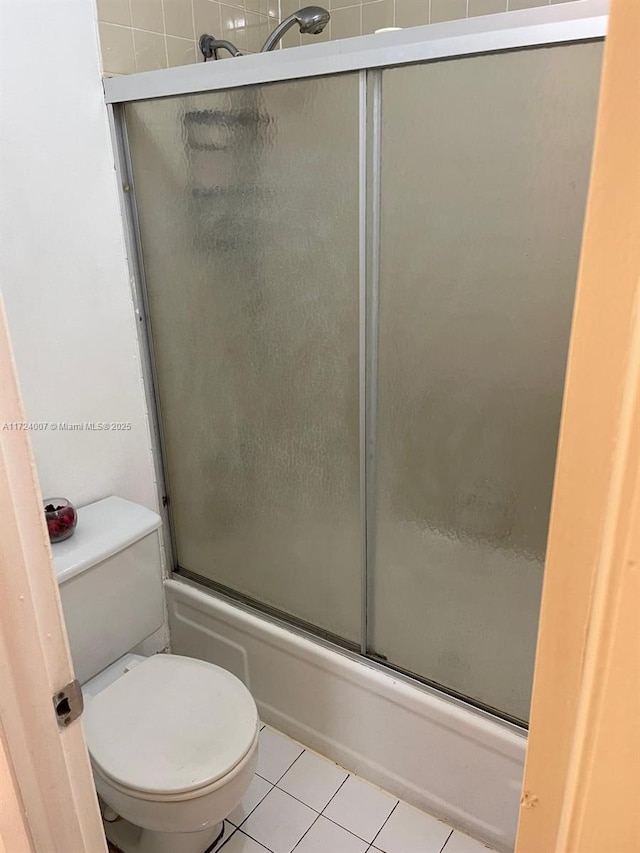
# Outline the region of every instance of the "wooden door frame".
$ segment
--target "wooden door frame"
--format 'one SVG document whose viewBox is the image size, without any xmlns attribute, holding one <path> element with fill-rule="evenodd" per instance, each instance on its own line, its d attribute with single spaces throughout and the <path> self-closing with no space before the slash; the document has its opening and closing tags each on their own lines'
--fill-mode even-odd
<svg viewBox="0 0 640 853">
<path fill-rule="evenodd" d="M 629 853 L 640 850 L 638 794 L 640 787 L 640 151 L 640 3 L 635 0 L 612 0 L 603 63 L 603 72 L 593 160 L 569 356 L 540 619 L 529 738 L 516 851 L 520 853 Z"/>
<path fill-rule="evenodd" d="M 0 779 L 3 785 L 0 806 L 0 846 L 13 853 L 58 853 L 106 853 L 106 843 L 80 718 L 62 730 L 58 725 L 51 697 L 74 678 L 42 507 L 40 492 L 27 430 L 4 425 L 22 425 L 25 421 L 3 307 L 0 300 L 0 584 Z"/>
</svg>

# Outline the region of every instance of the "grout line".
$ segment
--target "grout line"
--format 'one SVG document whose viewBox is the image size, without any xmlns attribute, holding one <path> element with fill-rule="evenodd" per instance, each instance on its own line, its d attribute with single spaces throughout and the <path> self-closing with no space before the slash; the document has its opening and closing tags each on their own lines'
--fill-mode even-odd
<svg viewBox="0 0 640 853">
<path fill-rule="evenodd" d="M 350 777 L 352 774 L 348 774 L 346 778 L 343 781 L 320 813 L 320 814 L 324 815 L 324 813 L 330 804 Z"/>
<path fill-rule="evenodd" d="M 165 67 L 169 68 L 168 48 L 167 43 L 167 33 L 165 15 L 164 4 L 164 0 L 161 0 L 161 6 L 163 26 L 163 34 L 165 54 Z"/>
<path fill-rule="evenodd" d="M 287 735 L 283 732 L 264 723 L 265 727 L 300 747 L 303 752 L 307 752 L 320 758 L 347 774 L 347 778 L 351 776 L 357 780 L 361 780 L 368 785 L 386 794 L 390 797 L 400 802 L 401 800 L 393 794 L 371 781 L 349 770 L 332 759 L 292 738 Z M 277 786 L 285 774 L 279 778 L 278 783 L 270 783 Z M 288 769 L 302 756 L 299 755 Z M 346 778 L 341 784 L 340 788 L 347 780 Z M 266 782 L 271 781 L 261 776 Z"/>
<path fill-rule="evenodd" d="M 279 791 L 285 794 L 315 812 L 319 816 L 322 814 L 315 808 L 289 792 L 283 789 L 276 785 L 274 785 Z"/>
<path fill-rule="evenodd" d="M 219 853 L 227 844 L 236 833 L 238 833 L 243 836 L 251 840 L 267 853 L 274 853 L 270 848 L 268 848 L 246 833 L 241 831 L 239 828 L 235 828 L 234 831 L 218 850 L 215 851 L 215 853 Z"/>
<path fill-rule="evenodd" d="M 325 812 L 329 805 L 349 778 L 362 779 L 362 777 L 358 777 L 353 774 L 348 773 L 347 777 L 341 784 L 334 794 L 325 806 L 320 814 L 336 826 L 338 826 L 360 840 L 373 845 L 380 832 L 395 810 L 398 806 L 400 801 L 397 797 L 396 802 L 389 814 L 378 831 L 371 842 L 365 839 L 328 817 Z M 370 785 L 373 784 L 363 779 L 362 781 Z M 378 789 L 381 791 L 384 789 Z M 389 793 L 385 791 L 384 793 Z"/>
<path fill-rule="evenodd" d="M 393 814 L 397 808 L 399 804 L 399 799 L 396 803 L 382 825 L 370 843 L 373 846 L 376 840 L 382 831 L 382 830 Z"/>
<path fill-rule="evenodd" d="M 247 834 L 239 831 L 241 835 L 250 839 L 251 840 L 267 853 L 273 853 L 273 851 L 260 842 L 257 841 Z"/>
<path fill-rule="evenodd" d="M 373 843 L 368 841 L 329 817 L 322 812 L 318 813 L 316 809 L 288 792 L 282 791 L 282 792 L 287 794 L 297 801 L 304 805 L 308 808 L 316 812 L 316 817 L 312 823 L 299 840 L 294 847 L 294 851 L 311 829 L 318 821 L 320 817 L 332 824 L 338 827 L 356 839 L 372 845 Z M 350 777 L 348 776 L 341 784 L 324 808 L 326 808 L 333 797 L 347 780 Z M 385 823 L 389 819 L 390 815 L 385 821 Z M 398 803 L 396 805 L 392 811 L 397 807 Z M 375 839 L 379 833 L 376 833 Z M 283 789 L 278 788 L 279 791 Z"/>
<path fill-rule="evenodd" d="M 194 39 L 189 38 L 181 36 L 175 36 L 170 33 L 166 33 L 165 35 L 167 39 L 170 38 L 185 42 L 191 45 L 196 45 Z"/>
<path fill-rule="evenodd" d="M 295 758 L 287 768 L 281 775 L 275 783 L 271 783 L 275 786 L 279 785 L 278 784 L 286 774 L 293 766 L 299 759 L 304 753 L 306 750 L 303 748 L 299 755 Z M 288 792 L 283 792 L 286 793 Z"/>
<path fill-rule="evenodd" d="M 316 817 L 308 828 L 303 834 L 294 847 L 292 853 L 294 853 L 296 849 L 311 829 L 318 821 L 321 815 L 318 813 Z"/>
<path fill-rule="evenodd" d="M 119 24 L 103 21 L 98 21 L 99 25 L 104 25 L 134 32 L 148 33 L 148 34 L 161 36 L 166 35 L 170 37 L 180 39 L 184 41 L 194 42 L 198 41 L 189 37 L 175 35 L 171 33 L 165 33 L 155 30 L 150 30 L 139 27 L 131 27 L 127 25 Z M 266 16 L 258 16 L 265 20 L 273 20 L 266 17 Z M 254 15 L 258 13 L 250 13 Z"/>
<path fill-rule="evenodd" d="M 239 830 L 237 831 L 239 831 L 241 835 L 248 838 L 258 845 L 261 849 L 265 850 L 268 853 L 273 853 L 272 848 L 268 848 L 263 844 L 250 836 L 246 833 Z"/>
<path fill-rule="evenodd" d="M 191 19 L 196 60 L 196 64 L 198 63 L 201 55 L 199 49 L 198 39 L 199 37 L 196 32 L 195 25 L 195 21 L 194 0 L 189 0 L 190 4 L 191 12 Z"/>
<path fill-rule="evenodd" d="M 450 833 L 444 843 L 440 851 L 440 853 L 443 853 L 444 850 L 448 843 L 448 842 L 453 834 L 453 828 Z"/>
<path fill-rule="evenodd" d="M 235 827 L 235 829 L 240 829 L 257 808 L 263 803 L 266 798 L 271 792 L 275 786 L 270 782 L 271 788 L 267 792 L 251 810 L 245 817 L 238 826 Z M 258 777 L 262 779 L 264 777 Z M 269 780 L 263 780 L 268 781 Z"/>
<path fill-rule="evenodd" d="M 334 820 L 323 814 L 319 816 L 321 816 L 326 820 L 336 826 L 337 826 L 355 838 L 368 844 L 373 845 L 373 841 L 369 842 L 365 839 L 338 823 Z"/>
<path fill-rule="evenodd" d="M 284 732 L 268 724 L 264 723 L 264 727 L 277 734 L 299 747 L 301 750 L 306 751 L 306 750 L 313 751 L 301 742 L 291 737 Z"/>
<path fill-rule="evenodd" d="M 264 844 L 263 844 L 256 839 L 247 832 L 239 827 L 237 827 L 235 832 L 239 832 L 244 836 L 249 838 L 256 843 L 260 844 L 261 846 L 265 847 L 266 850 L 269 850 L 269 853 L 274 853 L 269 849 L 271 848 L 266 848 Z M 243 822 L 243 826 L 246 821 L 250 815 L 248 815 Z M 250 814 L 252 814 L 258 806 L 256 806 L 252 811 Z M 266 797 L 260 802 L 262 803 Z"/>
<path fill-rule="evenodd" d="M 269 848 L 265 847 L 265 845 L 260 842 L 255 838 L 252 836 L 247 832 L 240 829 L 236 830 L 246 837 L 249 838 L 256 843 L 262 846 L 266 850 L 270 852 L 268 853 L 275 853 Z"/>
<path fill-rule="evenodd" d="M 276 783 L 270 783 L 279 790 L 291 797 L 302 804 L 316 812 L 318 816 L 323 815 L 327 820 L 332 820 L 323 814 L 324 811 L 338 791 L 352 774 L 340 765 L 333 763 L 335 767 L 337 767 L 346 774 L 346 775 L 334 793 L 326 803 L 322 810 L 318 811 L 318 809 L 298 797 L 285 789 L 281 788 L 279 784 L 300 758 L 307 752 L 312 755 L 317 754 L 309 749 L 304 749 L 302 753 L 298 756 Z M 317 753 L 318 756 L 326 761 L 330 761 L 327 758 Z M 330 821 L 339 826 L 341 826 L 334 821 Z M 360 838 L 357 834 L 355 837 Z M 346 829 L 344 826 L 340 828 Z M 268 783 L 270 781 L 265 779 Z M 365 840 L 364 838 L 359 840 Z"/>
</svg>

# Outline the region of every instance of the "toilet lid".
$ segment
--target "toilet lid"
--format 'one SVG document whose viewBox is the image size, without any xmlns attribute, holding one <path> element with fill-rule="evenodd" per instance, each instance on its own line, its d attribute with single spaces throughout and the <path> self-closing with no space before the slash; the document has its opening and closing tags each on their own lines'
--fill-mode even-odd
<svg viewBox="0 0 640 853">
<path fill-rule="evenodd" d="M 256 736 L 258 720 L 254 701 L 244 684 L 231 673 L 210 663 L 182 656 L 159 654 L 145 660 L 87 702 L 83 720 L 88 747 L 93 761 L 105 775 L 124 786 L 137 791 L 157 794 L 187 792 L 210 784 L 230 772 L 248 752 Z"/>
</svg>

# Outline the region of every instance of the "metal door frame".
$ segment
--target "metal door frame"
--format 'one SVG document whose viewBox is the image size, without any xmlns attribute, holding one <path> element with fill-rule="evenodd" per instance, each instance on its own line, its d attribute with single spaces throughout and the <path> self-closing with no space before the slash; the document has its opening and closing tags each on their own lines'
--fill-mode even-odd
<svg viewBox="0 0 640 853">
<path fill-rule="evenodd" d="M 381 80 L 383 68 L 469 56 L 579 42 L 602 40 L 606 36 L 608 0 L 580 0 L 546 7 L 466 19 L 225 60 L 105 79 L 104 86 L 124 223 L 126 249 L 136 318 L 140 334 L 144 384 L 151 429 L 153 454 L 168 573 L 176 571 L 181 580 L 196 583 L 242 607 L 268 615 L 274 621 L 405 680 L 413 685 L 452 699 L 519 729 L 526 728 L 521 721 L 381 660 L 371 653 L 370 606 L 370 566 L 375 554 L 375 504 L 377 353 L 380 221 Z M 361 573 L 360 648 L 319 628 L 206 580 L 179 573 L 173 523 L 170 511 L 166 459 L 138 219 L 124 107 L 128 102 L 230 89 L 349 72 L 359 73 L 359 402 Z"/>
</svg>

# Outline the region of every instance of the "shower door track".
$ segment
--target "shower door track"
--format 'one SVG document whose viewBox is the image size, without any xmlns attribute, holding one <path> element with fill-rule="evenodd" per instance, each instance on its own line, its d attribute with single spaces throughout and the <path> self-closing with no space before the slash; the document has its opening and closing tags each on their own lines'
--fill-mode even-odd
<svg viewBox="0 0 640 853">
<path fill-rule="evenodd" d="M 154 463 L 165 548 L 173 572 L 187 582 L 197 584 L 243 607 L 267 616 L 286 627 L 409 682 L 520 729 L 527 728 L 526 723 L 417 674 L 395 666 L 372 652 L 370 567 L 375 560 L 375 488 L 380 199 L 381 78 L 383 68 L 459 57 L 603 39 L 606 34 L 608 0 L 584 0 L 557 5 L 444 23 L 251 56 L 106 79 L 104 85 L 125 229 L 125 240 L 136 317 L 140 329 L 142 367 L 152 438 Z M 349 641 L 179 566 L 170 504 L 165 449 L 139 227 L 124 110 L 128 102 L 358 71 L 359 77 L 359 330 L 361 603 L 360 644 Z"/>
<path fill-rule="evenodd" d="M 104 79 L 105 103 L 112 104 L 235 88 L 244 86 L 433 61 L 443 59 L 599 39 L 606 35 L 608 0 L 583 0 L 543 7 L 435 24 L 270 52 L 243 56 L 237 59 L 196 64 Z"/>
<path fill-rule="evenodd" d="M 215 593 L 216 597 L 228 602 L 244 611 L 261 616 L 267 616 L 271 622 L 298 635 L 364 664 L 413 686 L 449 700 L 466 708 L 471 707 L 491 720 L 499 722 L 520 733 L 528 730 L 528 723 L 429 679 L 398 666 L 375 654 L 360 652 L 359 645 L 325 630 L 210 579 L 179 567 L 173 572 L 174 577 L 194 588 Z"/>
</svg>

